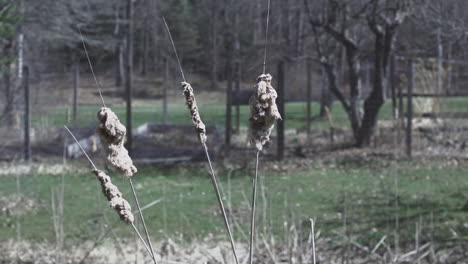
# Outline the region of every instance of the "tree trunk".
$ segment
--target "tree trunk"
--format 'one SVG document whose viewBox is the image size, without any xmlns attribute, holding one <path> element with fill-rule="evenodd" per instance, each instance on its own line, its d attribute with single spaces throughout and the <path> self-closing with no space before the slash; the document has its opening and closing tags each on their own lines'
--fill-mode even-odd
<svg viewBox="0 0 468 264">
<path fill-rule="evenodd" d="M 373 81 L 373 88 L 369 96 L 365 101 L 364 106 L 364 115 L 357 140 L 357 146 L 365 146 L 369 145 L 377 124 L 379 110 L 385 101 L 385 97 L 384 93 L 385 89 L 386 64 L 388 60 L 385 57 L 385 41 L 384 34 L 376 34 L 375 47 L 375 51 Z"/>
<path fill-rule="evenodd" d="M 312 97 L 312 71 L 311 66 L 312 68 L 312 63 L 310 59 L 307 59 L 306 63 L 307 75 L 307 88 L 306 86 L 307 92 L 306 91 L 307 101 L 307 109 L 306 118 L 307 136 L 309 139 L 311 131 L 312 109 L 311 105 Z"/>
<path fill-rule="evenodd" d="M 334 65 L 333 64 L 327 63 L 322 63 L 322 68 L 326 75 L 326 80 L 325 80 L 328 84 L 328 88 L 333 95 L 338 99 L 342 105 L 343 109 L 344 109 L 348 116 L 352 130 L 354 138 L 356 138 L 358 133 L 360 123 L 360 119 L 356 118 L 356 109 L 353 109 L 350 102 L 347 101 L 343 93 L 339 90 L 338 85 L 338 80 Z"/>
<path fill-rule="evenodd" d="M 326 116 L 326 112 L 327 107 L 330 111 L 332 107 L 332 98 L 330 89 L 330 85 L 334 85 L 329 83 L 330 77 L 327 73 L 323 66 L 322 69 L 322 87 L 321 91 L 320 108 L 320 112 L 319 114 L 322 118 Z"/>
<path fill-rule="evenodd" d="M 353 47 L 346 47 L 346 54 L 349 71 L 350 93 L 350 111 L 349 116 L 351 123 L 354 137 L 356 140 L 361 126 L 361 116 L 362 118 L 361 109 L 361 87 L 360 68 L 361 70 L 360 62 L 358 54 L 358 50 Z"/>
</svg>

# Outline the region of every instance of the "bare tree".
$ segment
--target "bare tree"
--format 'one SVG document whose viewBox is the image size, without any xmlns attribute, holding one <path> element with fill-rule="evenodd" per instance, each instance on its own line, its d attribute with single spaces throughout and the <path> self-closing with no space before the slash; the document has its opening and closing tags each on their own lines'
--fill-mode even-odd
<svg viewBox="0 0 468 264">
<path fill-rule="evenodd" d="M 388 67 L 395 37 L 398 28 L 403 22 L 405 18 L 409 13 L 409 3 L 406 1 L 386 1 L 381 5 L 379 0 L 370 1 L 371 4 L 366 18 L 368 25 L 375 37 L 374 58 L 373 85 L 369 97 L 365 100 L 364 107 L 364 114 L 361 126 L 357 140 L 357 145 L 368 145 L 377 124 L 378 114 L 381 107 L 385 101 L 385 89 Z"/>
<path fill-rule="evenodd" d="M 409 1 L 400 0 L 395 1 L 385 0 L 339 1 L 335 0 L 316 2 L 312 5 L 308 0 L 304 0 L 305 9 L 308 14 L 310 24 L 315 40 L 317 53 L 329 79 L 330 90 L 341 103 L 348 115 L 357 146 L 364 146 L 369 144 L 377 123 L 378 113 L 385 100 L 384 89 L 386 74 L 389 58 L 392 51 L 395 35 L 398 27 L 409 13 Z M 348 73 L 348 80 L 350 92 L 349 99 L 346 99 L 342 91 L 336 87 L 336 74 L 334 70 L 336 62 L 330 58 L 330 54 L 337 51 L 324 51 L 323 47 L 329 44 L 330 39 L 344 48 Z M 370 95 L 365 101 L 363 110 L 361 104 L 361 57 L 364 51 L 372 40 L 375 63 L 374 80 Z M 312 14 L 319 13 L 318 17 Z M 373 41 L 369 36 L 374 36 Z"/>
</svg>

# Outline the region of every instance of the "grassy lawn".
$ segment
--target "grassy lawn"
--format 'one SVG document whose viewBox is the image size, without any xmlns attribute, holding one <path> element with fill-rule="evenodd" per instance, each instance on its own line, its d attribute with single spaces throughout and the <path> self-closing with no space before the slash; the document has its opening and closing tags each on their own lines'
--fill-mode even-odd
<svg viewBox="0 0 468 264">
<path fill-rule="evenodd" d="M 416 222 L 422 221 L 424 238 L 432 234 L 437 241 L 468 239 L 468 193 L 468 166 L 442 166 L 436 163 L 425 166 L 402 162 L 396 165 L 370 166 L 346 163 L 325 167 L 310 165 L 307 170 L 289 173 L 262 169 L 261 173 L 266 199 L 259 192 L 259 229 L 270 228 L 280 241 L 283 237 L 283 222 L 293 222 L 302 227 L 302 234 L 306 237 L 308 230 L 308 219 L 312 217 L 317 219 L 317 228 L 327 236 L 334 231 L 342 231 L 345 223 L 348 232 L 353 233 L 365 244 L 375 244 L 384 235 L 394 235 L 396 217 L 398 216 L 400 241 L 413 241 Z M 218 214 L 217 205 L 208 174 L 204 169 L 197 168 L 157 169 L 143 166 L 134 180 L 140 197 L 140 203 L 144 205 L 161 198 L 162 202 L 144 211 L 147 224 L 154 236 L 181 234 L 187 239 L 204 237 L 209 234 L 224 234 L 222 220 Z M 115 213 L 107 205 L 92 174 L 66 174 L 64 204 L 66 244 L 77 243 L 84 240 L 97 238 L 103 225 L 108 224 L 115 227 L 115 233 L 130 237 L 130 228 L 119 222 Z M 59 187 L 61 177 L 49 175 L 23 175 L 21 181 L 23 194 L 40 202 L 35 212 L 20 217 L 22 237 L 29 239 L 54 241 L 55 237 L 51 217 L 51 189 Z M 226 204 L 230 193 L 233 216 L 248 235 L 249 211 L 246 198 L 251 196 L 251 171 L 237 171 L 232 174 L 229 187 L 226 170 L 219 170 Z M 16 237 L 15 217 L 0 215 L 0 241 Z M 2 195 L 14 194 L 16 187 L 15 177 L 3 177 L 0 189 Z M 129 201 L 133 202 L 128 183 L 121 177 L 113 178 Z M 245 239 L 236 227 L 234 233 L 238 238 Z"/>
<path fill-rule="evenodd" d="M 162 121 L 162 106 L 158 104 L 156 105 L 138 105 L 133 107 L 133 126 L 136 127 L 146 122 L 158 123 Z M 286 119 L 285 128 L 305 129 L 305 125 L 306 112 L 306 103 L 286 103 Z M 199 106 L 202 117 L 205 123 L 218 125 L 223 127 L 225 124 L 225 104 L 200 104 Z M 66 118 L 64 107 L 52 108 L 48 113 L 33 114 L 32 119 L 33 126 L 40 126 L 45 124 L 55 126 L 64 126 Z M 168 104 L 168 122 L 171 124 L 187 124 L 191 122 L 185 105 L 179 104 Z M 463 97 L 441 98 L 440 101 L 442 111 L 467 112 L 468 108 L 466 107 L 468 99 Z M 102 106 L 98 105 L 92 106 L 87 105 L 79 107 L 78 122 L 81 125 L 89 125 L 96 121 L 96 112 Z M 335 102 L 332 109 L 332 116 L 335 127 L 347 129 L 350 125 L 344 110 L 339 102 Z M 392 118 L 391 107 L 391 101 L 389 99 L 381 109 L 379 115 L 379 119 L 384 120 L 388 120 Z M 249 116 L 249 110 L 247 106 L 240 106 L 240 125 L 245 127 Z M 116 105 L 111 107 L 118 115 L 121 121 L 125 124 L 126 120 L 125 109 L 125 105 Z M 315 120 L 311 125 L 316 128 L 328 128 L 328 122 L 325 120 Z M 312 111 L 313 117 L 317 115 L 319 111 L 320 105 L 314 102 L 312 105 Z M 235 111 L 233 108 L 233 121 L 234 123 Z"/>
</svg>

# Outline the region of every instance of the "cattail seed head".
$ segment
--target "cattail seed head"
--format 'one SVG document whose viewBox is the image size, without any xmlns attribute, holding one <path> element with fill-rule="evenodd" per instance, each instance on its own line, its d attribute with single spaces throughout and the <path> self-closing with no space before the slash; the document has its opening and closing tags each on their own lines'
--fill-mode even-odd
<svg viewBox="0 0 468 264">
<path fill-rule="evenodd" d="M 186 82 L 182 82 L 182 86 L 184 95 L 185 95 L 186 103 L 189 109 L 193 123 L 200 141 L 203 143 L 205 143 L 207 139 L 206 134 L 206 127 L 204 123 L 202 122 L 197 105 L 196 99 L 195 98 L 193 89 L 190 84 Z"/>
<path fill-rule="evenodd" d="M 126 132 L 126 128 L 120 121 L 115 113 L 109 108 L 103 107 L 98 111 L 97 116 L 99 123 L 97 130 L 97 133 L 100 137 L 101 143 L 107 154 L 108 161 L 127 177 L 132 177 L 137 171 L 136 167 L 133 164 L 133 162 L 129 155 L 127 150 L 124 146 Z"/>
<path fill-rule="evenodd" d="M 118 189 L 118 187 L 111 182 L 111 178 L 102 171 L 100 170 L 93 170 L 93 172 L 101 183 L 101 187 L 104 195 L 109 202 L 110 207 L 114 209 L 118 214 L 120 216 L 121 220 L 128 224 L 133 223 L 134 221 L 134 216 L 131 211 L 131 207 L 129 203 L 123 198 L 122 193 Z"/>
<path fill-rule="evenodd" d="M 255 86 L 255 93 L 250 97 L 249 102 L 251 116 L 249 119 L 249 131 L 248 129 L 249 142 L 256 147 L 258 151 L 261 151 L 266 143 L 270 141 L 270 136 L 276 120 L 280 120 L 281 116 L 278 110 L 276 103 L 277 94 L 275 89 L 271 85 L 272 76 L 269 74 L 262 74 L 257 79 L 257 83 Z"/>
</svg>

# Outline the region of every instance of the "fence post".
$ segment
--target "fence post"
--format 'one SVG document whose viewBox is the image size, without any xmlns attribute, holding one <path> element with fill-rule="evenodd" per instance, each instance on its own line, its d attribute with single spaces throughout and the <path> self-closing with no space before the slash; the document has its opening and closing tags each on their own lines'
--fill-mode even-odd
<svg viewBox="0 0 468 264">
<path fill-rule="evenodd" d="M 435 93 L 440 94 L 442 94 L 443 79 L 442 78 L 443 64 L 442 66 L 443 54 L 443 49 L 441 36 L 441 32 L 440 27 L 437 32 L 437 92 Z"/>
<path fill-rule="evenodd" d="M 391 56 L 390 67 L 389 82 L 390 86 L 392 102 L 392 115 L 394 120 L 396 119 L 397 115 L 396 97 L 395 80 L 396 76 L 395 75 L 395 71 L 396 65 L 395 56 L 393 55 Z"/>
<path fill-rule="evenodd" d="M 126 94 L 126 115 L 127 121 L 126 119 L 127 126 L 126 124 L 127 132 L 127 142 L 126 147 L 131 155 L 133 142 L 132 137 L 132 91 L 133 57 L 133 6 L 133 0 L 127 0 L 127 18 L 128 22 L 127 29 L 127 45 L 126 76 L 125 80 Z"/>
<path fill-rule="evenodd" d="M 412 59 L 409 59 L 408 64 L 407 74 L 408 82 L 407 105 L 407 120 L 406 141 L 406 152 L 408 157 L 411 158 L 412 156 L 412 127 L 413 111 L 413 107 L 412 103 L 413 99 L 414 75 L 413 74 L 414 68 Z"/>
<path fill-rule="evenodd" d="M 24 157 L 25 161 L 30 162 L 31 160 L 31 152 L 30 131 L 30 100 L 29 79 L 29 69 L 26 65 L 23 68 L 23 74 L 24 98 L 25 103 L 24 130 Z"/>
<path fill-rule="evenodd" d="M 398 88 L 398 118 L 402 120 L 402 124 L 403 122 L 404 114 L 404 110 L 403 93 L 403 89 L 402 85 L 398 85 L 397 90 Z"/>
<path fill-rule="evenodd" d="M 285 77 L 284 68 L 284 63 L 281 59 L 278 64 L 278 83 L 277 87 L 278 99 L 278 103 L 277 101 L 279 111 L 282 116 L 282 120 L 279 121 L 277 125 L 277 159 L 282 160 L 284 156 L 284 147 L 285 143 L 284 132 L 284 123 L 286 119 L 286 116 L 284 104 L 285 103 L 284 96 Z"/>
<path fill-rule="evenodd" d="M 236 96 L 239 96 L 240 91 L 240 87 L 241 73 L 240 64 L 239 60 L 236 60 L 235 65 L 235 86 Z M 236 105 L 236 133 L 240 133 L 240 104 L 239 101 Z"/>
<path fill-rule="evenodd" d="M 73 118 L 72 116 L 73 122 L 73 126 L 77 126 L 77 119 L 78 107 L 79 87 L 80 71 L 80 67 L 79 58 L 77 54 L 75 55 L 74 70 L 74 78 L 73 97 L 73 114 L 72 112 Z"/>
<path fill-rule="evenodd" d="M 311 95 L 312 89 L 311 85 L 312 81 L 311 65 L 311 59 L 307 59 L 307 67 L 306 65 L 307 73 L 307 115 L 306 119 L 307 125 L 306 123 L 307 131 L 307 136 L 308 140 L 310 138 L 311 128 L 311 117 L 312 113 L 311 104 L 311 99 L 312 101 Z"/>
<path fill-rule="evenodd" d="M 226 121 L 225 128 L 225 145 L 229 147 L 231 144 L 232 122 L 232 111 L 231 113 L 232 107 L 232 73 L 231 64 L 229 61 L 226 66 L 227 66 L 226 72 L 227 74 L 227 79 L 226 100 L 226 116 L 225 123 Z"/>
<path fill-rule="evenodd" d="M 168 58 L 166 57 L 164 57 L 164 71 L 163 90 L 163 104 L 162 123 L 165 125 L 167 122 L 167 91 L 169 84 L 169 67 Z"/>
</svg>

